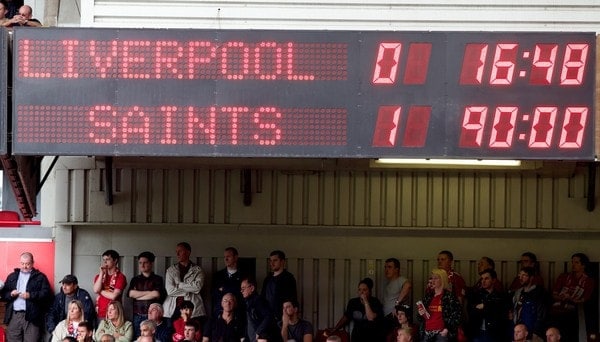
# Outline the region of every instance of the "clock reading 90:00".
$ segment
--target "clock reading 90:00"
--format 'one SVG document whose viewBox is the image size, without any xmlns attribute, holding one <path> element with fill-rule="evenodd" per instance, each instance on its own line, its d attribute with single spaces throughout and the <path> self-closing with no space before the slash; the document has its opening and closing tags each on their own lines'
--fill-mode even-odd
<svg viewBox="0 0 600 342">
<path fill-rule="evenodd" d="M 459 146 L 464 147 L 478 148 L 483 146 L 483 137 L 486 126 L 487 116 L 493 114 L 493 121 L 491 127 L 491 132 L 488 147 L 493 148 L 511 148 L 515 139 L 526 141 L 529 148 L 536 149 L 546 149 L 552 147 L 552 142 L 555 134 L 560 134 L 557 148 L 566 149 L 577 149 L 582 147 L 583 135 L 589 111 L 587 107 L 568 107 L 564 109 L 564 119 L 562 123 L 557 123 L 559 107 L 535 107 L 532 113 L 520 114 L 518 106 L 505 106 L 492 109 L 485 106 L 469 106 L 464 110 Z M 531 122 L 530 128 L 528 132 L 515 135 L 516 122 L 519 115 L 523 121 Z"/>
</svg>

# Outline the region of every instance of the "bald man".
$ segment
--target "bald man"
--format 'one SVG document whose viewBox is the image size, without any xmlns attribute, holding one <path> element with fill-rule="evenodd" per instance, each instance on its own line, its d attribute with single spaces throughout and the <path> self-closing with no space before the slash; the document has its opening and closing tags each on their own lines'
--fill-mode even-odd
<svg viewBox="0 0 600 342">
<path fill-rule="evenodd" d="M 33 11 L 31 7 L 27 5 L 24 5 L 19 8 L 18 14 L 16 14 L 10 19 L 2 23 L 2 26 L 7 27 L 21 26 L 34 27 L 40 27 L 42 26 L 41 22 L 33 17 L 32 12 Z"/>
<path fill-rule="evenodd" d="M 528 342 L 529 340 L 527 339 L 528 333 L 527 327 L 523 324 L 517 324 L 514 328 L 514 338 L 513 342 Z"/>
<path fill-rule="evenodd" d="M 7 341 L 16 342 L 37 342 L 43 329 L 45 313 L 52 298 L 53 294 L 48 280 L 45 274 L 34 268 L 34 259 L 32 253 L 26 252 L 21 254 L 20 259 L 20 267 L 13 270 L 15 271 L 8 275 L 5 285 L 2 291 L 2 297 L 7 303 L 4 323 L 8 325 L 6 332 Z"/>
</svg>

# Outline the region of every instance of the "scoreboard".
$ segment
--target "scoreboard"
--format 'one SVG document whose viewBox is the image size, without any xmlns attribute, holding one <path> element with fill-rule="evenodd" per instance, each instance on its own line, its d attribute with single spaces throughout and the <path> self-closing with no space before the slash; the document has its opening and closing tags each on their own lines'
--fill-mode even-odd
<svg viewBox="0 0 600 342">
<path fill-rule="evenodd" d="M 269 30 L 194 30 L 22 28 L 14 30 L 13 57 L 12 152 L 18 155 L 176 156 L 197 157 L 440 158 L 594 160 L 596 33 L 516 32 L 299 31 Z"/>
</svg>

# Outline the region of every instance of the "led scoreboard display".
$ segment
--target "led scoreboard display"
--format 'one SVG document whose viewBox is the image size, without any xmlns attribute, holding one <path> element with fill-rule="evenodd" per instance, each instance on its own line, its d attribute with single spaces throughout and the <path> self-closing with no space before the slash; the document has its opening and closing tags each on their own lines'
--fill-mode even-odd
<svg viewBox="0 0 600 342">
<path fill-rule="evenodd" d="M 557 159 L 590 160 L 594 159 L 594 135 L 595 33 L 304 31 L 240 30 L 36 29 L 15 29 L 13 36 L 13 153 L 43 155 L 86 155 L 370 158 L 395 157 Z"/>
</svg>

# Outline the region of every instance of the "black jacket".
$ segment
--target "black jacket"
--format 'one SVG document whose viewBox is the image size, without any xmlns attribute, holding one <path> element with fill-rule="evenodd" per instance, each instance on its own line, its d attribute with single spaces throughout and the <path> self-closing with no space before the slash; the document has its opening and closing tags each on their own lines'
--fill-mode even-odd
<svg viewBox="0 0 600 342">
<path fill-rule="evenodd" d="M 471 297 L 468 302 L 469 322 L 471 336 L 477 336 L 485 320 L 485 330 L 493 336 L 497 341 L 504 341 L 506 336 L 506 332 L 508 328 L 508 313 L 509 309 L 505 295 L 494 290 L 491 293 L 484 289 L 478 289 Z M 475 307 L 479 304 L 483 304 L 483 310 Z"/>
<path fill-rule="evenodd" d="M 272 273 L 266 277 L 263 283 L 261 295 L 269 304 L 272 311 L 277 321 L 281 320 L 284 301 L 297 300 L 297 289 L 295 277 L 291 273 L 285 270 L 280 274 L 275 277 Z"/>
<path fill-rule="evenodd" d="M 273 342 L 281 341 L 281 335 L 272 312 L 269 305 L 265 300 L 254 292 L 250 297 L 246 298 L 247 322 L 247 336 L 251 342 L 256 342 L 256 334 L 262 339 L 266 339 Z"/>
<path fill-rule="evenodd" d="M 236 313 L 245 315 L 245 305 L 240 290 L 242 279 L 248 276 L 243 270 L 238 269 L 237 272 L 230 276 L 228 273 L 227 268 L 223 268 L 214 274 L 212 282 L 212 307 L 211 316 L 216 317 L 222 310 L 221 302 L 224 295 L 230 293 L 236 297 L 237 303 Z M 239 318 L 245 318 L 244 316 Z"/>
<path fill-rule="evenodd" d="M 26 300 L 26 308 L 25 319 L 39 327 L 43 327 L 45 314 L 52 300 L 52 293 L 48 279 L 42 272 L 34 268 L 32 269 L 30 277 L 25 290 L 30 294 L 30 298 Z M 12 318 L 13 310 L 13 305 L 16 298 L 11 296 L 11 292 L 17 288 L 18 278 L 21 270 L 17 267 L 7 278 L 5 285 L 2 291 L 2 297 L 7 303 L 4 323 L 8 324 Z"/>
<path fill-rule="evenodd" d="M 65 309 L 66 296 L 61 288 L 60 292 L 55 296 L 54 301 L 46 317 L 46 328 L 49 333 L 53 332 L 59 322 L 65 319 L 67 315 Z M 84 308 L 84 313 L 85 320 L 90 322 L 96 327 L 96 314 L 94 300 L 87 291 L 78 287 L 75 294 L 74 299 L 81 301 Z"/>
</svg>

